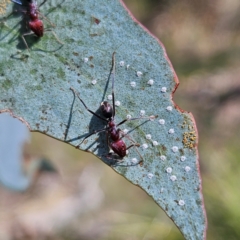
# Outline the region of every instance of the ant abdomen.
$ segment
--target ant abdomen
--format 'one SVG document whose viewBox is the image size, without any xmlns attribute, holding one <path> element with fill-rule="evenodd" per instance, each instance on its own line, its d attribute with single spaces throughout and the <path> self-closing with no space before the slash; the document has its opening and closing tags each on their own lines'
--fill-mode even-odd
<svg viewBox="0 0 240 240">
<path fill-rule="evenodd" d="M 118 155 L 122 158 L 126 156 L 126 144 L 122 141 L 124 140 L 119 139 L 118 141 L 111 142 L 110 145 L 111 149 Z"/>
<path fill-rule="evenodd" d="M 30 21 L 29 24 L 30 29 L 39 37 L 42 37 L 44 32 L 43 22 L 40 20 L 33 20 L 35 21 Z"/>
</svg>

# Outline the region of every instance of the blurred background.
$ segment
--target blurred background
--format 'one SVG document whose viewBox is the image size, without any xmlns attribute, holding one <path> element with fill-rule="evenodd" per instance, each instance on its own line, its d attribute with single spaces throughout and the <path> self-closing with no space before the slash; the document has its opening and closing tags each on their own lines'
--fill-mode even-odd
<svg viewBox="0 0 240 240">
<path fill-rule="evenodd" d="M 203 182 L 203 192 L 208 221 L 207 240 L 240 240 L 240 234 L 239 222 L 240 216 L 240 78 L 240 0 L 207 0 L 203 1 L 191 0 L 124 0 L 125 3 L 135 17 L 163 43 L 180 81 L 180 85 L 174 95 L 174 101 L 183 109 L 193 113 L 196 121 L 199 133 L 199 149 L 201 173 Z M 22 165 L 17 169 L 24 169 L 23 183 L 19 181 L 16 186 L 9 182 L 1 181 L 0 190 L 0 240 L 78 240 L 82 239 L 151 240 L 160 239 L 183 240 L 182 235 L 172 222 L 158 206 L 140 189 L 132 185 L 92 155 L 79 151 L 68 145 L 38 133 L 31 133 L 31 143 L 26 142 L 28 137 L 21 141 L 24 148 Z"/>
</svg>

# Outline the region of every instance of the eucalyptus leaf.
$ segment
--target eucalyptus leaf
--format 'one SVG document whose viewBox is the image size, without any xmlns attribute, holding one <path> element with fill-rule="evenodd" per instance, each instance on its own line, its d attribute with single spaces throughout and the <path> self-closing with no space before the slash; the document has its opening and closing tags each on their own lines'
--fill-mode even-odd
<svg viewBox="0 0 240 240">
<path fill-rule="evenodd" d="M 2 113 L 7 111 L 27 124 L 31 131 L 37 131 L 73 145 L 77 146 L 88 133 L 105 127 L 105 122 L 90 114 L 79 100 L 75 99 L 70 87 L 76 89 L 87 106 L 94 112 L 99 113 L 98 109 L 102 101 L 111 99 L 111 78 L 110 74 L 112 53 L 116 51 L 115 100 L 121 104 L 116 107 L 116 123 L 120 122 L 128 116 L 139 117 L 142 113 L 147 116 L 158 115 L 157 119 L 151 121 L 144 119 L 126 122 L 120 129 L 128 131 L 131 138 L 141 145 L 137 150 L 133 147 L 129 151 L 128 155 L 115 165 L 108 156 L 109 148 L 107 144 L 105 132 L 87 138 L 80 147 L 94 154 L 131 182 L 145 190 L 176 224 L 186 239 L 205 239 L 206 231 L 206 220 L 202 195 L 199 169 L 197 143 L 197 130 L 192 115 L 179 109 L 172 99 L 172 95 L 178 85 L 178 80 L 173 69 L 162 44 L 135 21 L 119 0 L 75 0 L 69 1 L 49 0 L 41 8 L 41 13 L 57 26 L 50 32 L 46 31 L 44 36 L 40 39 L 32 35 L 24 37 L 31 51 L 27 50 L 21 36 L 26 30 L 26 22 L 20 16 L 24 13 L 18 12 L 7 19 L 3 18 L 19 7 L 12 3 L 8 3 L 6 12 L 2 12 L 2 18 L 0 37 L 0 108 Z M 143 158 L 143 164 L 127 167 L 137 161 Z M 128 138 L 124 137 L 126 144 L 131 144 Z M 57 41 L 56 36 L 64 44 L 63 46 Z M 45 20 L 46 28 L 51 27 Z"/>
</svg>

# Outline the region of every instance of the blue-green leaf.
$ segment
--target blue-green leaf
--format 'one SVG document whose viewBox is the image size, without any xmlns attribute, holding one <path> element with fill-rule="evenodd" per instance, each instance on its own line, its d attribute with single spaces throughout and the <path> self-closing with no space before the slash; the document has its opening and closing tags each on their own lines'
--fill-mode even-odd
<svg viewBox="0 0 240 240">
<path fill-rule="evenodd" d="M 1 23 L 0 40 L 0 112 L 9 111 L 26 123 L 32 131 L 38 131 L 60 140 L 73 140 L 69 143 L 76 146 L 91 131 L 103 128 L 105 123 L 88 113 L 80 101 L 76 98 L 72 109 L 74 97 L 69 87 L 75 88 L 79 92 L 81 97 L 92 111 L 97 111 L 101 102 L 111 94 L 111 83 L 109 79 L 112 53 L 116 52 L 115 98 L 121 103 L 116 108 L 116 123 L 130 115 L 137 118 L 143 109 L 146 115 L 159 115 L 154 121 L 140 120 L 132 121 L 122 125 L 121 129 L 134 130 L 128 135 L 142 146 L 139 149 L 140 157 L 134 147 L 129 150 L 129 154 L 117 165 L 112 168 L 133 183 L 145 190 L 176 224 L 186 239 L 205 239 L 206 221 L 201 190 L 201 181 L 199 173 L 197 142 L 197 132 L 192 115 L 179 109 L 172 101 L 172 94 L 179 83 L 163 46 L 134 20 L 118 0 L 92 0 L 52 1 L 48 0 L 40 10 L 50 21 L 56 25 L 54 29 L 55 34 L 64 45 L 59 43 L 53 33 L 48 32 L 39 40 L 33 36 L 26 36 L 26 40 L 31 50 L 29 54 L 19 34 L 25 33 L 25 26 L 20 14 L 15 14 Z M 90 151 L 108 164 L 113 161 L 106 157 L 109 150 L 106 140 L 106 133 L 98 135 L 92 135 L 81 145 L 82 149 Z M 131 165 L 134 157 L 140 160 L 142 155 L 143 164 L 127 167 L 121 165 Z M 6 15 L 12 11 L 12 2 L 7 8 Z M 127 145 L 132 144 L 125 137 Z"/>
</svg>

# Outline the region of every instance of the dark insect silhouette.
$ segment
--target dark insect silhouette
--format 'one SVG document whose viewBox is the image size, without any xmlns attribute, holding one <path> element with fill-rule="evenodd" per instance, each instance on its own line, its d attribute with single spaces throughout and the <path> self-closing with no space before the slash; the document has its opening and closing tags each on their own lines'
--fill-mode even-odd
<svg viewBox="0 0 240 240">
<path fill-rule="evenodd" d="M 121 158 L 125 157 L 127 153 L 127 150 L 134 146 L 139 147 L 140 145 L 132 140 L 132 139 L 119 128 L 118 127 L 124 123 L 128 121 L 142 119 L 146 118 L 150 120 L 156 118 L 157 116 L 140 117 L 134 118 L 128 118 L 121 121 L 120 123 L 116 124 L 114 119 L 115 115 L 115 98 L 114 91 L 115 69 L 115 53 L 113 53 L 112 58 L 112 67 L 111 71 L 112 79 L 112 105 L 108 102 L 107 101 L 103 101 L 100 106 L 100 111 L 101 109 L 102 116 L 99 115 L 94 112 L 88 108 L 84 102 L 74 88 L 70 88 L 73 92 L 78 98 L 86 109 L 88 111 L 95 116 L 100 119 L 106 122 L 106 127 L 102 129 L 96 130 L 90 133 L 86 136 L 83 139 L 76 147 L 77 148 L 89 137 L 94 134 L 102 132 L 106 132 L 107 135 L 108 145 L 113 151 L 115 154 Z M 125 136 L 132 143 L 128 148 L 123 140 L 123 139 Z M 136 147 L 136 149 L 141 159 L 137 164 L 141 163 L 142 162 L 142 158 Z"/>
</svg>

